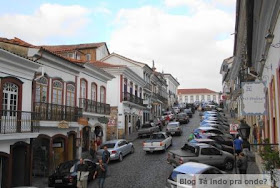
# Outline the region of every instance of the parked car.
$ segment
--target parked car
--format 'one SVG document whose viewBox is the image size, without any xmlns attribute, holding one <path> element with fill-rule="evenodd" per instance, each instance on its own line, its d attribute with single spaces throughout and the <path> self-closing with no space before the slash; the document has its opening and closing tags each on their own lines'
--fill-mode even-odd
<svg viewBox="0 0 280 188">
<path fill-rule="evenodd" d="M 149 136 L 155 132 L 158 132 L 159 131 L 159 127 L 157 126 L 152 122 L 148 123 L 146 123 L 142 125 L 141 129 L 138 130 L 138 137 Z"/>
<path fill-rule="evenodd" d="M 216 128 L 210 127 L 199 127 L 196 129 L 194 129 L 194 132 L 196 132 L 200 134 L 210 133 L 214 133 L 219 135 L 223 135 L 228 138 L 231 139 L 233 138 L 232 135 L 231 135 L 220 130 Z"/>
<path fill-rule="evenodd" d="M 219 135 L 211 133 L 209 134 L 205 134 L 205 138 L 208 138 L 216 141 L 217 143 L 229 146 L 231 146 L 232 148 L 233 144 L 233 139 L 229 139 L 229 138 L 222 136 L 224 135 Z"/>
<path fill-rule="evenodd" d="M 227 170 L 232 170 L 234 165 L 234 156 L 231 154 L 227 152 L 218 149 L 208 144 L 197 144 L 193 146 L 188 144 L 185 144 L 181 149 L 175 150 L 169 150 L 168 154 L 168 158 L 167 160 L 171 165 L 176 167 L 184 163 L 189 162 L 197 162 L 206 164 L 218 167 L 223 167 Z"/>
<path fill-rule="evenodd" d="M 224 172 L 218 169 L 217 168 L 206 164 L 194 162 L 187 162 L 175 168 L 170 175 L 167 180 L 166 184 L 166 188 L 173 188 L 178 187 L 177 180 L 177 176 L 180 175 L 186 175 L 191 178 L 190 179 L 194 180 L 195 179 L 195 175 L 202 174 L 224 174 Z M 193 186 L 183 186 L 185 187 L 189 187 L 191 188 Z"/>
<path fill-rule="evenodd" d="M 162 150 L 166 151 L 167 148 L 172 145 L 172 137 L 168 135 L 164 132 L 160 132 L 156 133 L 153 133 L 150 138 L 150 139 L 143 142 L 143 150 L 147 152 L 145 153 L 156 151 Z"/>
<path fill-rule="evenodd" d="M 177 113 L 176 120 L 176 121 L 181 122 L 179 123 L 183 124 L 189 123 L 189 118 L 187 114 L 185 113 L 179 113 L 178 115 Z"/>
<path fill-rule="evenodd" d="M 184 111 L 183 112 L 187 114 L 191 119 L 193 115 L 193 114 L 191 110 L 192 109 L 184 109 Z"/>
<path fill-rule="evenodd" d="M 134 148 L 133 143 L 127 141 L 123 139 L 118 139 L 116 140 L 112 140 L 104 142 L 100 147 L 100 148 L 97 152 L 97 156 L 100 157 L 102 156 L 104 150 L 104 146 L 107 146 L 108 150 L 110 153 L 110 160 L 117 160 L 122 161 L 124 156 L 134 153 Z"/>
<path fill-rule="evenodd" d="M 228 152 L 232 154 L 234 154 L 234 150 L 232 146 L 230 146 L 224 145 L 219 143 L 214 140 L 210 139 L 194 139 L 190 141 L 189 144 L 192 144 L 203 143 L 211 145 L 221 150 Z"/>
<path fill-rule="evenodd" d="M 225 133 L 229 133 L 229 127 L 226 127 L 219 124 L 213 123 L 204 123 L 199 125 L 201 126 L 199 127 L 212 127 L 220 130 L 224 132 Z"/>
<path fill-rule="evenodd" d="M 180 126 L 180 123 L 178 122 L 169 122 L 166 128 L 166 133 L 169 135 L 173 135 L 178 134 L 180 137 L 182 133 L 182 130 Z"/>
<path fill-rule="evenodd" d="M 74 159 L 76 160 L 72 160 L 64 162 L 58 165 L 55 170 L 53 174 L 51 174 L 48 178 L 48 186 L 51 187 L 65 186 L 72 187 L 76 187 L 77 181 L 77 167 L 80 162 L 78 159 Z M 88 159 L 84 159 L 84 163 L 88 165 L 89 171 L 88 181 L 90 181 L 93 179 L 93 175 L 96 169 L 97 164 Z"/>
<path fill-rule="evenodd" d="M 171 120 L 172 121 L 175 117 L 175 116 L 171 111 L 167 111 L 163 113 L 163 115 L 165 118 L 165 120 Z"/>
</svg>

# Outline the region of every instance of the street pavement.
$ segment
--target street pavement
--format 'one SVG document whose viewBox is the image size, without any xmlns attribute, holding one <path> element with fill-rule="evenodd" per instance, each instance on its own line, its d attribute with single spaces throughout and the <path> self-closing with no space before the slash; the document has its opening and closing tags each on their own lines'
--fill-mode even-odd
<svg viewBox="0 0 280 188">
<path fill-rule="evenodd" d="M 169 164 L 167 162 L 167 152 L 155 152 L 150 154 L 146 154 L 142 149 L 142 145 L 143 141 L 148 138 L 144 138 L 142 139 L 136 139 L 133 143 L 135 148 L 135 152 L 133 154 L 126 156 L 122 162 L 115 161 L 111 161 L 109 165 L 108 176 L 105 181 L 105 188 L 112 188 L 110 187 L 119 188 L 161 188 L 165 187 L 166 180 L 174 168 Z M 179 149 L 185 143 L 186 139 L 193 129 L 198 127 L 200 119 L 197 111 L 196 114 L 191 118 L 189 123 L 182 125 L 183 130 L 183 134 L 180 136 L 173 136 L 173 145 L 167 149 Z M 98 179 L 89 184 L 89 187 L 98 187 Z"/>
</svg>

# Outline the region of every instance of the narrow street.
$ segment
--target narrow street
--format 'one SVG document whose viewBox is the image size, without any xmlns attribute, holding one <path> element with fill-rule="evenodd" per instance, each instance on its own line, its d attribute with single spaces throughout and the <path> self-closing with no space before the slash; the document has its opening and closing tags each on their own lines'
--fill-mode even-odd
<svg viewBox="0 0 280 188">
<path fill-rule="evenodd" d="M 161 152 L 157 152 L 150 154 L 146 154 L 142 149 L 142 143 L 146 138 L 141 139 L 137 139 L 134 141 L 135 153 L 131 155 L 126 156 L 122 162 L 114 161 L 109 164 L 109 177 L 105 181 L 105 187 L 126 188 L 147 188 L 164 187 L 167 178 L 170 174 L 173 168 L 172 166 L 167 163 L 167 153 Z M 199 126 L 199 116 L 196 110 L 196 114 L 191 118 L 189 123 L 182 125 L 183 131 L 182 136 L 173 136 L 173 145 L 167 150 L 180 148 L 184 143 L 186 141 L 186 137 L 190 134 L 193 129 Z M 98 187 L 96 180 L 89 184 L 89 187 Z"/>
</svg>

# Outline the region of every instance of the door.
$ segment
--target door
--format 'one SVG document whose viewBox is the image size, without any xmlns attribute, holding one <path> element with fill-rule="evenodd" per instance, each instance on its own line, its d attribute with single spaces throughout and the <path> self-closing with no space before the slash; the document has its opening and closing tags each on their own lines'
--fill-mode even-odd
<svg viewBox="0 0 280 188">
<path fill-rule="evenodd" d="M 8 181 L 7 183 L 8 178 L 7 176 L 8 174 L 8 157 L 4 156 L 0 156 L 0 188 L 6 188 L 7 186 Z"/>
<path fill-rule="evenodd" d="M 118 144 L 119 151 L 124 155 L 122 156 L 126 155 L 127 151 L 126 152 L 125 141 L 120 141 Z"/>
<path fill-rule="evenodd" d="M 12 131 L 17 130 L 17 112 L 16 112 L 18 108 L 18 91 L 19 89 L 17 85 L 13 83 L 7 82 L 3 84 L 3 92 L 2 109 L 3 111 L 1 115 L 2 115 L 1 121 L 1 133 L 8 133 Z"/>
<path fill-rule="evenodd" d="M 129 116 L 125 115 L 125 135 L 128 135 L 128 117 Z"/>
<path fill-rule="evenodd" d="M 75 137 L 72 133 L 70 136 L 69 134 L 68 143 L 68 160 L 73 160 L 75 157 L 75 151 L 74 147 L 75 149 L 75 144 L 74 139 L 75 141 Z"/>
<path fill-rule="evenodd" d="M 23 145 L 18 145 L 13 148 L 12 163 L 12 187 L 23 186 L 28 184 L 29 174 L 29 168 L 27 164 L 27 157 L 28 159 L 27 153 L 28 155 L 27 147 Z"/>
<path fill-rule="evenodd" d="M 199 162 L 202 163 L 209 164 L 209 165 L 213 163 L 211 162 L 212 158 L 210 149 L 212 148 L 201 148 L 201 153 L 199 157 Z"/>
</svg>

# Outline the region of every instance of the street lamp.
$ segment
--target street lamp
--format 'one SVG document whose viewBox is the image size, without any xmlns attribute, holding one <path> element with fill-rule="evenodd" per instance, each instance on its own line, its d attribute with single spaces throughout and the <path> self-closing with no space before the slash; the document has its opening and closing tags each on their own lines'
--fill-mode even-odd
<svg viewBox="0 0 280 188">
<path fill-rule="evenodd" d="M 249 138 L 250 132 L 250 126 L 243 120 L 241 120 L 241 124 L 240 124 L 238 129 L 237 130 L 239 134 L 243 140 L 243 148 L 247 148 L 250 149 L 250 143 L 246 140 Z"/>
</svg>

